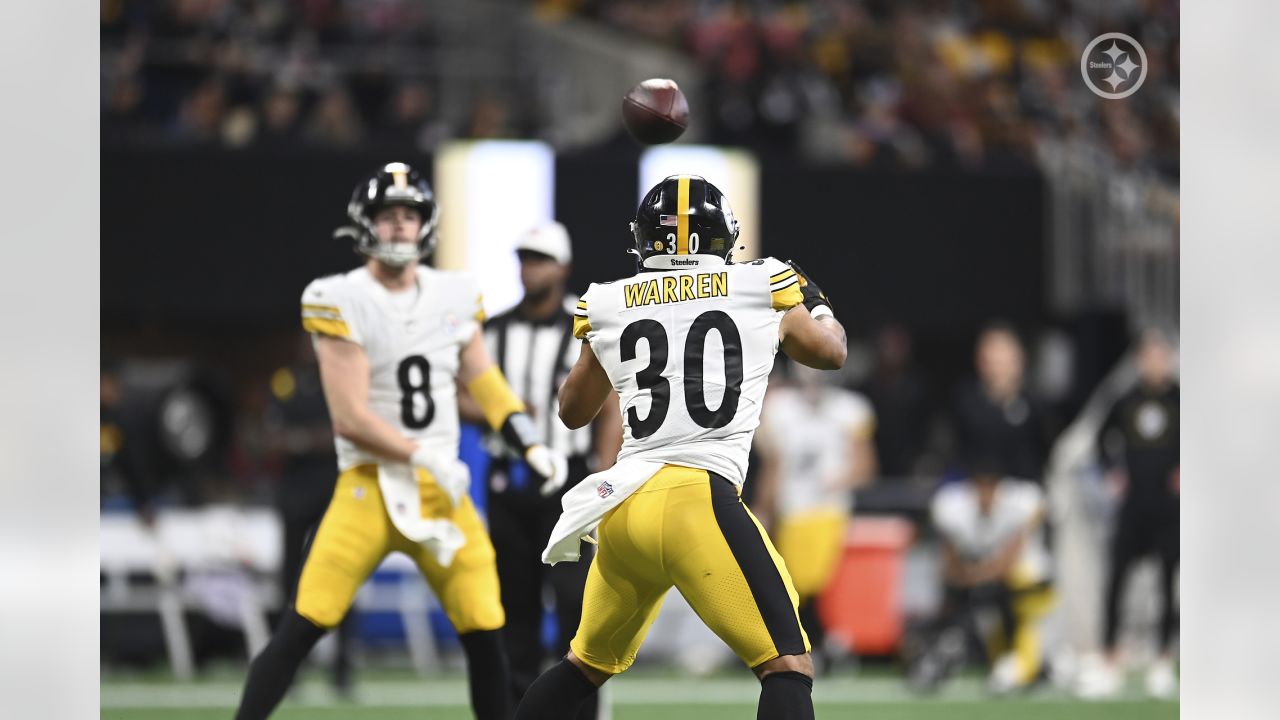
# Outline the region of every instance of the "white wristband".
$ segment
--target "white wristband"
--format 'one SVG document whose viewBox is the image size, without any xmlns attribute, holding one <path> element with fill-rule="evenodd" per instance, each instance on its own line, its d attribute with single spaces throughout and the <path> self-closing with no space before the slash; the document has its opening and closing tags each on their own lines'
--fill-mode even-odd
<svg viewBox="0 0 1280 720">
<path fill-rule="evenodd" d="M 819 305 L 811 310 L 810 314 L 814 319 L 818 319 L 824 316 L 834 317 L 834 313 L 830 307 L 826 305 Z"/>
</svg>

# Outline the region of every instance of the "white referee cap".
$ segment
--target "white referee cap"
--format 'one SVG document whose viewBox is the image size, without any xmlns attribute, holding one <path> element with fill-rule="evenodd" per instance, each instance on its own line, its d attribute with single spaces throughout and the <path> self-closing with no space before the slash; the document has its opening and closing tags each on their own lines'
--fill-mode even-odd
<svg viewBox="0 0 1280 720">
<path fill-rule="evenodd" d="M 535 226 L 522 236 L 516 246 L 516 250 L 528 250 L 552 257 L 557 263 L 568 265 L 572 259 L 571 242 L 566 228 L 560 222 L 550 221 Z"/>
</svg>

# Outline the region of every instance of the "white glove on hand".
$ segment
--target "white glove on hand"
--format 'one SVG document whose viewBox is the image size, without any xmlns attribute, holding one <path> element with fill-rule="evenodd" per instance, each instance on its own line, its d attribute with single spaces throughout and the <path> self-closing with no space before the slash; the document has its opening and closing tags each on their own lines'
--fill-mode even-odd
<svg viewBox="0 0 1280 720">
<path fill-rule="evenodd" d="M 553 450 L 543 444 L 535 444 L 529 446 L 525 453 L 525 460 L 533 470 L 545 479 L 540 488 L 541 495 L 548 496 L 557 492 L 567 482 L 568 468 L 567 458 L 562 454 Z"/>
<path fill-rule="evenodd" d="M 424 469 L 431 474 L 436 483 L 445 491 L 454 506 L 457 506 L 470 489 L 471 480 L 468 466 L 458 458 L 425 448 L 420 446 L 410 458 L 411 465 Z"/>
</svg>

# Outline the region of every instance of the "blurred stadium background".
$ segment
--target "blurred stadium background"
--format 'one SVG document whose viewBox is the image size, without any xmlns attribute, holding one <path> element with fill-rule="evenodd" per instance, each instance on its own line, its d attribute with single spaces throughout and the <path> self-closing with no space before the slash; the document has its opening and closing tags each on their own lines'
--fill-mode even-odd
<svg viewBox="0 0 1280 720">
<path fill-rule="evenodd" d="M 1106 546 L 1117 502 L 1104 481 L 1095 439 L 1110 408 L 1135 382 L 1131 345 L 1146 327 L 1177 333 L 1179 273 L 1178 3 L 1165 0 L 694 1 L 104 0 L 101 5 L 102 275 L 102 717 L 218 717 L 233 708 L 247 658 L 263 644 L 281 601 L 283 466 L 309 440 L 292 435 L 280 401 L 297 391 L 299 293 L 309 279 L 355 266 L 349 245 L 330 239 L 356 178 L 393 159 L 426 171 L 443 205 L 438 265 L 476 271 L 492 314 L 520 298 L 512 249 L 520 231 L 552 217 L 568 226 L 575 255 L 569 289 L 630 274 L 627 224 L 644 189 L 674 169 L 703 174 L 726 190 L 741 220 L 750 254 L 794 258 L 821 279 L 852 337 L 842 384 L 865 393 L 876 410 L 879 477 L 859 494 L 840 569 L 822 604 L 848 650 L 815 691 L 820 714 L 855 709 L 876 717 L 1175 717 L 1177 704 L 1145 702 L 1137 682 L 1107 704 L 1079 705 L 1067 689 L 1079 659 L 1099 649 Z M 1057 604 L 1046 646 L 1056 676 L 1029 695 L 993 701 L 984 692 L 978 666 L 924 700 L 906 690 L 903 653 L 942 604 L 939 545 L 927 512 L 935 488 L 962 475 L 967 448 L 955 398 L 973 381 L 975 339 L 994 321 L 1011 323 L 1027 348 L 1020 389 L 1036 409 L 1028 448 L 1049 498 Z M 316 669 L 280 717 L 357 717 L 466 717 L 456 641 L 412 567 L 391 558 L 360 593 L 354 620 L 355 700 L 334 696 Z M 686 615 L 667 609 L 634 670 L 612 690 L 616 717 L 740 717 L 755 700 L 755 682 L 713 649 L 699 648 Z M 644 150 L 622 132 L 617 107 L 625 90 L 648 76 L 675 78 L 691 100 L 692 127 L 675 145 Z M 1144 45 L 1148 72 L 1142 90 L 1120 102 L 1092 95 L 1080 77 L 1080 52 L 1099 33 L 1128 33 Z M 1156 567 L 1148 562 L 1128 585 L 1126 642 L 1136 667 L 1154 654 Z"/>
</svg>

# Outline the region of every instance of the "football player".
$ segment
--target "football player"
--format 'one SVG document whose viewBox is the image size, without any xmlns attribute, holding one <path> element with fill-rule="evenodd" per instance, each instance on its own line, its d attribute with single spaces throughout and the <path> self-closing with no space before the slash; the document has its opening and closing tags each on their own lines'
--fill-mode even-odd
<svg viewBox="0 0 1280 720">
<path fill-rule="evenodd" d="M 1004 652 L 994 657 L 987 685 L 992 692 L 1003 693 L 1027 687 L 1040 676 L 1045 652 L 1041 640 L 1041 625 L 1056 601 L 1051 580 L 1051 558 L 1046 544 L 1044 524 L 1047 508 L 1045 493 L 1036 482 L 1004 476 L 999 459 L 979 455 L 970 463 L 970 478 L 942 485 L 931 502 L 931 519 L 942 540 L 945 600 L 936 641 L 946 666 L 955 663 L 950 650 L 963 648 L 965 634 L 982 641 L 976 630 L 974 611 L 983 606 L 995 607 L 1001 619 Z M 942 678 L 913 678 L 913 682 L 925 688 Z"/>
<path fill-rule="evenodd" d="M 575 336 L 583 340 L 578 361 L 560 390 L 560 417 L 569 428 L 583 427 L 597 414 L 611 390 L 619 394 L 625 440 L 615 467 L 585 479 L 565 495 L 562 514 L 542 559 L 550 563 L 579 558 L 580 538 L 598 527 L 598 549 L 588 572 L 582 619 L 565 660 L 541 675 L 518 706 L 516 720 L 572 717 L 580 702 L 631 664 L 670 587 L 677 587 L 700 617 L 761 679 L 758 718 L 813 718 L 810 646 L 797 615 L 797 595 L 785 565 L 740 496 L 750 446 L 776 349 L 807 365 L 829 369 L 841 367 L 847 355 L 845 333 L 819 289 L 793 267 L 770 258 L 744 264 L 729 264 L 739 228 L 724 194 L 700 176 L 681 175 L 666 178 L 644 196 L 631 226 L 641 270 L 634 278 L 591 285 L 576 308 Z"/>
<path fill-rule="evenodd" d="M 339 475 L 333 497 L 314 538 L 300 576 L 294 603 L 287 609 L 269 644 L 252 663 L 237 719 L 264 718 L 276 707 L 303 659 L 320 637 L 344 618 L 360 585 L 390 551 L 400 551 L 414 560 L 458 633 L 467 659 L 472 706 L 478 720 L 506 720 L 510 709 L 507 662 L 499 633 L 505 622 L 493 547 L 470 497 L 468 468 L 457 457 L 459 438 L 456 385 L 462 382 L 479 405 L 486 419 L 553 489 L 565 482 L 566 462 L 537 439 L 524 408 L 490 358 L 479 328 L 484 316 L 475 283 L 466 274 L 436 270 L 418 263 L 433 250 L 439 208 L 424 177 L 404 163 L 389 163 L 357 185 L 347 211 L 352 224 L 334 235 L 353 239 L 366 264 L 356 270 L 315 280 L 302 293 L 302 325 L 313 334 L 324 394 L 335 431 Z"/>
<path fill-rule="evenodd" d="M 824 372 L 799 366 L 792 368 L 795 387 L 769 388 L 755 444 L 760 462 L 753 510 L 771 535 L 790 572 L 800 600 L 800 617 L 813 645 L 820 669 L 825 665 L 824 632 L 816 606 L 817 596 L 826 588 L 838 564 L 853 504 L 852 491 L 868 484 L 876 473 L 877 461 L 873 438 L 875 419 L 871 404 L 861 395 L 834 385 Z"/>
</svg>

